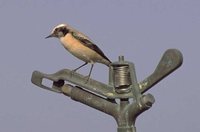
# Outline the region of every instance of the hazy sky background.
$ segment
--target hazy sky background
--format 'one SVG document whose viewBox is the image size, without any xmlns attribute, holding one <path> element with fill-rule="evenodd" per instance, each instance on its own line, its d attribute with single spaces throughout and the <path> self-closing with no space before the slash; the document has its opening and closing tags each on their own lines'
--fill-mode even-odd
<svg viewBox="0 0 200 132">
<path fill-rule="evenodd" d="M 77 132 L 101 132 L 106 131 L 115 132 L 117 127 L 115 120 L 111 117 L 94 109 L 74 101 L 64 95 L 55 93 L 40 89 L 31 83 L 31 75 L 34 70 L 38 70 L 47 73 L 53 73 L 65 68 L 73 69 L 84 63 L 67 52 L 61 45 L 57 39 L 44 39 L 51 31 L 54 26 L 61 23 L 67 23 L 88 35 L 104 52 L 112 61 L 117 61 L 119 55 L 124 55 L 126 60 L 130 61 L 135 63 L 138 81 L 141 81 L 153 72 L 165 50 L 172 48 L 177 48 L 183 53 L 184 61 L 182 67 L 166 78 L 147 92 L 153 94 L 156 100 L 152 108 L 141 115 L 136 122 L 137 132 L 170 132 L 191 132 L 200 130 L 199 120 L 200 116 L 199 112 L 200 92 L 199 88 L 200 48 L 199 44 L 200 40 L 200 0 L 64 0 L 22 0 L 18 1 L 4 0 L 0 0 L 0 58 L 1 62 L 0 75 L 0 132 L 62 132 L 66 131 Z M 100 64 L 96 64 L 92 73 L 92 78 L 106 83 L 108 79 L 108 68 Z M 90 66 L 86 66 L 79 72 L 85 75 L 88 73 Z"/>
</svg>

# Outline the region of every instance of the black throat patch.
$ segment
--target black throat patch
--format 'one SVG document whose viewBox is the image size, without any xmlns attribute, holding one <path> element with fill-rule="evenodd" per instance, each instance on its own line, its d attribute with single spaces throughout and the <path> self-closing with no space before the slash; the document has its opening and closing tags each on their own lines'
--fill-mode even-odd
<svg viewBox="0 0 200 132">
<path fill-rule="evenodd" d="M 63 33 L 64 37 L 69 31 L 66 27 L 63 27 L 62 29 L 61 27 L 61 32 Z"/>
</svg>

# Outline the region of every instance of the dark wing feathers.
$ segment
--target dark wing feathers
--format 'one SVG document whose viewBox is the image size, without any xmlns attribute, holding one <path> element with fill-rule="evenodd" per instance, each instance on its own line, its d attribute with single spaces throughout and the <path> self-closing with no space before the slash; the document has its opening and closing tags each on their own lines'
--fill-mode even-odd
<svg viewBox="0 0 200 132">
<path fill-rule="evenodd" d="M 95 45 L 95 44 L 85 37 L 83 37 L 79 35 L 78 35 L 74 32 L 72 32 L 73 37 L 74 37 L 80 41 L 83 43 L 81 44 L 83 44 L 89 48 L 95 51 L 96 52 L 104 58 L 110 62 L 111 62 L 104 54 L 100 49 L 99 47 Z"/>
</svg>

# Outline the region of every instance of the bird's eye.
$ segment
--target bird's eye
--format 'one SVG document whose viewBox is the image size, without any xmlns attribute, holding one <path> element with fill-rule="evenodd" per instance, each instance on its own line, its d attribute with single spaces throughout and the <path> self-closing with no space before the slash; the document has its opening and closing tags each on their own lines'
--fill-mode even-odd
<svg viewBox="0 0 200 132">
<path fill-rule="evenodd" d="M 64 28 L 61 29 L 62 32 L 65 36 L 69 31 L 68 29 L 64 27 Z"/>
</svg>

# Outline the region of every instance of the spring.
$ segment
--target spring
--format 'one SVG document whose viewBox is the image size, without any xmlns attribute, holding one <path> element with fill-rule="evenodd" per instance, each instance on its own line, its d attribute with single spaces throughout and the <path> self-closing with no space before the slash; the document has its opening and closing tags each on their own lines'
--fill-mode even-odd
<svg viewBox="0 0 200 132">
<path fill-rule="evenodd" d="M 124 65 L 116 65 L 113 67 L 114 81 L 114 85 L 116 89 L 119 89 L 123 91 L 128 88 L 129 85 L 130 87 L 131 83 L 131 79 L 130 74 L 129 65 L 128 65 L 122 64 Z"/>
</svg>

